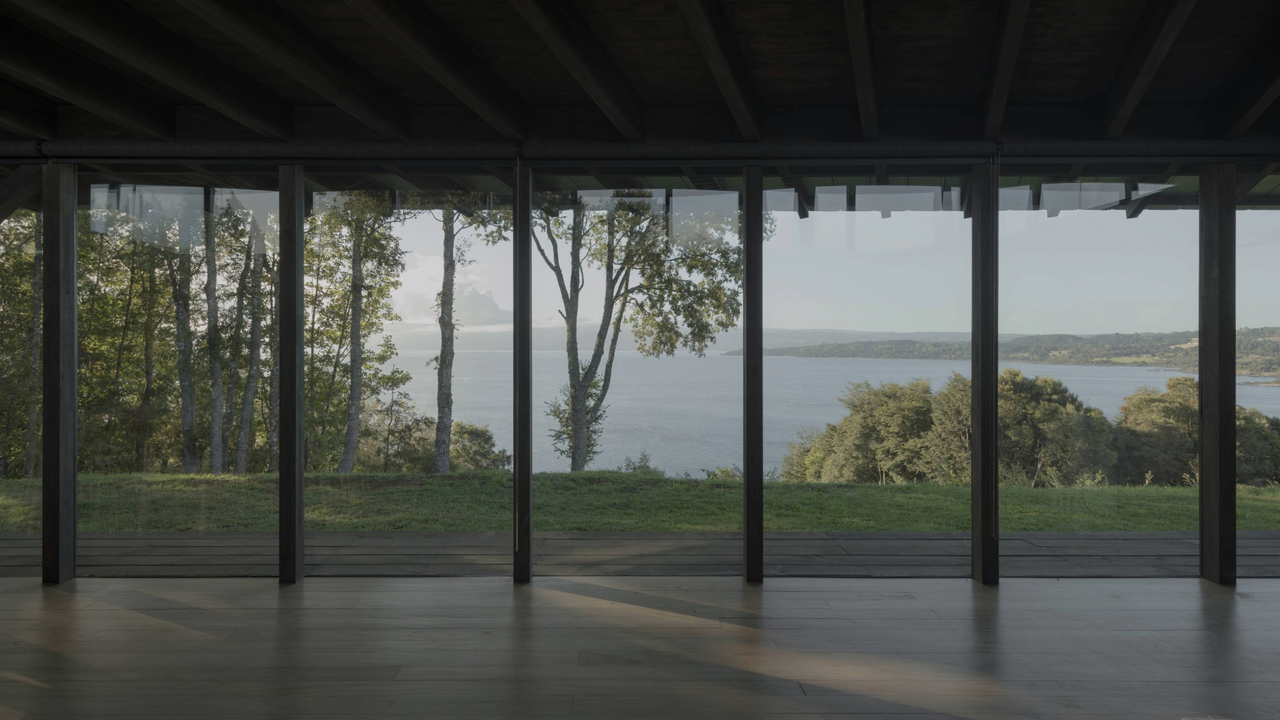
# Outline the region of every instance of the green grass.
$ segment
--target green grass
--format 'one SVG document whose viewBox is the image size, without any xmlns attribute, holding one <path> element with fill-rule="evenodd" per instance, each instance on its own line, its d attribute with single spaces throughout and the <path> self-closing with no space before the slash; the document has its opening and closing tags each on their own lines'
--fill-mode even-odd
<svg viewBox="0 0 1280 720">
<path fill-rule="evenodd" d="M 655 473 L 595 472 L 535 475 L 533 491 L 535 530 L 651 531 L 735 531 L 741 528 L 741 484 L 732 480 L 666 479 Z M 471 472 L 429 477 L 373 474 L 308 476 L 306 490 L 306 527 L 312 530 L 508 530 L 511 524 L 509 472 Z M 275 530 L 278 492 L 275 477 L 151 475 L 81 475 L 79 498 L 79 528 L 88 531 L 153 530 Z M 769 531 L 855 530 L 860 531 L 963 531 L 969 529 L 969 487 L 933 485 L 889 486 L 770 483 L 765 488 L 765 524 Z M 1002 487 L 1001 492 L 1001 528 L 1006 531 L 1122 530 L 1126 531 L 1195 530 L 1197 514 L 1197 489 L 1190 487 L 1112 487 L 1045 489 Z M 0 480 L 0 532 L 38 532 L 40 480 Z M 1239 529 L 1280 529 L 1280 486 L 1257 488 L 1240 486 L 1238 496 Z"/>
</svg>

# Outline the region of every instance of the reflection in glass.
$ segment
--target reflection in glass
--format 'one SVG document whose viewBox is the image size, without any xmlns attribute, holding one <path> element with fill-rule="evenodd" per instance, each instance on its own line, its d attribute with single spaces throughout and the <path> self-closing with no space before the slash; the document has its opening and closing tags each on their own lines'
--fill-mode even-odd
<svg viewBox="0 0 1280 720">
<path fill-rule="evenodd" d="M 1237 479 L 1238 575 L 1242 577 L 1273 577 L 1280 573 L 1273 548 L 1280 539 L 1280 311 L 1277 307 L 1275 288 L 1276 268 L 1280 267 L 1280 216 L 1276 204 L 1280 175 L 1270 175 L 1253 179 L 1252 187 L 1239 199 L 1236 220 L 1237 244 L 1237 372 L 1241 377 L 1237 385 Z M 1242 180 L 1249 181 L 1242 168 Z"/>
<path fill-rule="evenodd" d="M 306 228 L 304 312 L 304 405 L 306 436 L 305 524 L 309 575 L 442 575 L 510 573 L 512 301 L 509 191 L 492 176 L 463 172 L 447 175 L 399 167 L 395 177 L 405 190 L 390 190 L 377 176 L 316 167 L 308 175 L 324 185 L 347 185 L 349 189 L 315 193 Z"/>
<path fill-rule="evenodd" d="M 899 178 L 884 186 L 868 178 L 780 177 L 766 180 L 764 266 L 765 531 L 765 572 L 774 575 L 901 576 L 905 575 L 966 576 L 969 563 L 969 443 L 970 227 L 961 210 L 958 178 Z"/>
<path fill-rule="evenodd" d="M 739 325 L 741 309 L 740 178 L 691 173 L 635 178 L 549 173 L 535 175 L 533 234 L 535 249 L 533 278 L 534 530 L 543 549 L 534 574 L 740 574 L 740 541 L 731 533 L 741 528 L 742 357 Z"/>
<path fill-rule="evenodd" d="M 21 541 L 29 547 L 7 557 L 5 573 L 38 574 L 40 561 L 38 542 L 41 527 L 42 345 L 43 241 L 38 191 L 33 190 L 34 198 L 0 220 L 0 387 L 0 394 L 5 400 L 0 410 L 0 533 L 17 533 L 8 537 Z M 38 184 L 40 175 L 36 173 L 30 182 Z"/>
<path fill-rule="evenodd" d="M 95 576 L 198 575 L 275 575 L 279 394 L 275 315 L 278 251 L 278 198 L 273 189 L 184 184 L 161 174 L 139 175 L 82 171 L 86 203 L 79 216 L 79 574 Z M 262 185 L 274 184 L 274 177 L 263 171 Z"/>
<path fill-rule="evenodd" d="M 1194 178 L 1174 178 L 1168 183 L 1140 183 L 1117 177 L 1078 182 L 1054 182 L 1039 178 L 1003 178 L 1010 186 L 1001 189 L 999 312 L 1001 374 L 998 381 L 999 456 L 1002 574 L 1010 576 L 1186 575 L 1196 572 L 1198 399 L 1195 376 L 1198 315 L 1198 215 L 1194 208 Z"/>
</svg>

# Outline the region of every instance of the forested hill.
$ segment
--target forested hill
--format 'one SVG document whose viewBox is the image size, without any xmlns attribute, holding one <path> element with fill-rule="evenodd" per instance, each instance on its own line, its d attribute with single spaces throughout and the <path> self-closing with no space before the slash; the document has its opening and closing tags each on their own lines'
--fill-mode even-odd
<svg viewBox="0 0 1280 720">
<path fill-rule="evenodd" d="M 1001 360 L 1054 364 L 1154 366 L 1194 370 L 1197 363 L 1198 344 L 1195 330 L 1183 332 L 1091 335 L 1081 336 L 1060 334 L 1020 336 L 1000 342 Z M 765 349 L 764 355 L 776 356 L 842 358 L 964 360 L 970 357 L 969 341 L 923 341 L 903 339 L 820 344 L 795 347 Z M 1270 375 L 1280 373 L 1280 327 L 1242 328 L 1237 333 L 1239 373 L 1247 375 Z M 741 355 L 740 350 L 728 354 Z"/>
</svg>

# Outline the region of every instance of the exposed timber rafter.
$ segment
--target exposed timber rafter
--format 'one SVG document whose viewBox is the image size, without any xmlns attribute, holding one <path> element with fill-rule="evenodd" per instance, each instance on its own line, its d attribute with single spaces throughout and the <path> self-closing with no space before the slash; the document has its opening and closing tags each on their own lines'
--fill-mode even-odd
<svg viewBox="0 0 1280 720">
<path fill-rule="evenodd" d="M 64 48 L 20 30 L 11 24 L 0 26 L 0 72 L 62 100 L 128 129 L 161 139 L 170 140 L 174 138 L 174 111 L 172 106 L 128 82 L 80 58 Z"/>
<path fill-rule="evenodd" d="M 17 165 L 12 173 L 0 180 L 0 222 L 8 219 L 17 209 L 25 204 L 40 190 L 42 182 L 42 165 L 37 164 Z"/>
<path fill-rule="evenodd" d="M 1280 169 L 1280 163 L 1273 162 L 1267 164 L 1260 168 L 1258 172 L 1246 174 L 1242 173 L 1238 174 L 1236 187 L 1237 193 L 1237 204 L 1244 204 L 1249 194 L 1255 187 L 1269 176 L 1276 173 L 1277 169 Z"/>
<path fill-rule="evenodd" d="M 1007 104 L 1017 58 L 1027 18 L 1030 0 L 1005 0 L 1002 8 L 1001 21 L 987 94 L 984 122 L 984 139 L 993 140 L 999 137 Z"/>
<path fill-rule="evenodd" d="M 52 104 L 34 95 L 8 83 L 0 82 L 0 127 L 22 135 L 26 135 L 45 140 L 55 139 L 57 135 L 57 127 L 56 112 Z"/>
<path fill-rule="evenodd" d="M 1121 135 L 1164 60 L 1195 5 L 1196 0 L 1152 0 L 1148 5 L 1126 58 L 1110 88 L 1103 116 L 1104 138 L 1114 139 Z"/>
<path fill-rule="evenodd" d="M 869 15 L 866 0 L 844 0 L 844 5 L 848 39 L 850 47 L 857 102 L 863 140 L 877 140 L 879 136 L 877 103 L 870 43 Z"/>
<path fill-rule="evenodd" d="M 1243 78 L 1225 103 L 1226 108 L 1223 125 L 1223 136 L 1228 139 L 1237 139 L 1244 135 L 1262 115 L 1280 96 L 1280 50 L 1270 49 L 1247 70 Z"/>
<path fill-rule="evenodd" d="M 718 0 L 678 0 L 688 25 L 745 140 L 754 142 L 761 139 L 760 101 L 755 87 L 748 73 L 742 54 Z"/>
<path fill-rule="evenodd" d="M 493 73 L 477 55 L 443 25 L 421 0 L 346 0 L 347 4 L 390 41 L 505 138 L 523 142 L 527 132 L 527 110 L 523 101 Z"/>
<path fill-rule="evenodd" d="M 292 107 L 226 64 L 193 48 L 191 43 L 169 32 L 119 0 L 11 0 L 15 4 L 36 16 L 65 30 L 123 62 L 262 135 L 279 140 L 291 140 L 293 130 Z"/>
<path fill-rule="evenodd" d="M 644 141 L 642 103 L 628 81 L 576 10 L 562 0 L 511 0 L 513 5 L 614 125 L 625 139 L 632 142 Z"/>
<path fill-rule="evenodd" d="M 409 109 L 388 89 L 352 62 L 329 47 L 296 19 L 272 2 L 242 2 L 235 0 L 180 0 L 184 6 L 228 36 L 384 136 L 405 141 L 411 138 Z"/>
</svg>

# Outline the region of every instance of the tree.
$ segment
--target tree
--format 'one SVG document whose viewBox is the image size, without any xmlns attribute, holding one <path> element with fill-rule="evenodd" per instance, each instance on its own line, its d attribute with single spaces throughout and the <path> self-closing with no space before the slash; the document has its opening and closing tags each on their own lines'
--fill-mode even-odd
<svg viewBox="0 0 1280 720">
<path fill-rule="evenodd" d="M 0 225 L 0 350 L 9 361 L 0 368 L 0 391 L 7 401 L 0 417 L 0 478 L 17 473 L 30 477 L 36 473 L 39 454 L 41 291 L 42 254 L 39 215 L 26 209 L 19 209 Z"/>
<path fill-rule="evenodd" d="M 919 473 L 932 481 L 947 484 L 969 484 L 971 474 L 971 380 L 957 373 L 953 373 L 939 392 L 932 396 L 932 426 L 925 435 L 919 462 Z"/>
<path fill-rule="evenodd" d="M 1059 380 L 1045 376 L 1029 378 L 1016 369 L 1006 368 L 998 379 L 998 409 L 1000 432 L 1000 472 L 1003 483 L 1036 486 L 1071 484 L 1087 478 L 1091 481 L 1109 472 L 1115 461 L 1115 454 L 1111 449 L 1110 423 L 1101 412 L 1084 404 Z"/>
<path fill-rule="evenodd" d="M 305 253 L 307 322 L 304 334 L 306 357 L 307 467 L 336 468 L 341 472 L 351 472 L 355 466 L 362 424 L 362 403 L 405 384 L 410 377 L 402 370 L 383 371 L 381 367 L 395 356 L 395 347 L 390 338 L 381 333 L 385 322 L 398 319 L 390 303 L 391 294 L 400 284 L 399 277 L 404 268 L 403 252 L 392 228 L 407 214 L 394 208 L 391 196 L 384 192 L 351 191 L 323 198 L 323 203 L 308 219 Z M 368 347 L 371 339 L 383 335 L 376 348 Z"/>
<path fill-rule="evenodd" d="M 437 376 L 437 422 L 435 426 L 434 455 L 434 472 L 440 474 L 450 472 L 451 448 L 454 427 L 453 414 L 453 369 L 455 357 L 455 332 L 457 327 L 454 316 L 455 287 L 457 268 L 469 264 L 467 253 L 472 242 L 465 231 L 489 221 L 479 202 L 481 198 L 477 194 L 450 192 L 441 197 L 439 216 L 443 233 L 442 255 L 443 273 L 441 288 L 437 296 L 438 323 L 440 331 L 440 351 L 435 360 Z"/>
<path fill-rule="evenodd" d="M 551 441 L 558 452 L 570 459 L 571 471 L 584 470 L 595 455 L 605 413 L 619 337 L 627 329 L 635 336 L 640 354 L 651 357 L 674 354 L 678 348 L 702 355 L 720 332 L 735 328 L 740 311 L 742 256 L 736 237 L 740 223 L 738 213 L 690 212 L 674 218 L 661 190 L 618 190 L 596 195 L 560 192 L 539 193 L 534 201 L 532 232 L 536 252 L 554 277 L 560 297 L 560 314 L 566 333 L 567 381 L 558 398 L 548 404 L 548 414 L 558 422 Z M 601 297 L 599 321 L 591 321 L 582 303 L 590 269 L 599 272 Z M 509 210 L 501 223 L 491 224 L 490 242 L 505 238 L 511 227 Z M 579 335 L 585 322 L 596 322 L 589 335 L 589 349 L 584 357 Z M 669 232 L 675 222 L 678 232 Z"/>
<path fill-rule="evenodd" d="M 206 276 L 205 284 L 206 310 L 206 343 L 208 355 L 211 401 L 210 420 L 210 468 L 213 473 L 225 472 L 225 458 L 223 436 L 223 414 L 225 401 L 223 384 L 221 334 L 219 323 L 217 226 L 215 215 L 215 189 L 206 186 L 203 190 L 204 212 L 204 245 Z"/>
<path fill-rule="evenodd" d="M 1199 478 L 1197 441 L 1198 435 L 1198 392 L 1196 379 L 1187 377 L 1175 377 L 1168 380 L 1164 391 L 1150 387 L 1142 388 L 1126 398 L 1116 423 L 1120 459 L 1118 471 L 1125 482 L 1132 484 L 1197 484 Z"/>
</svg>

